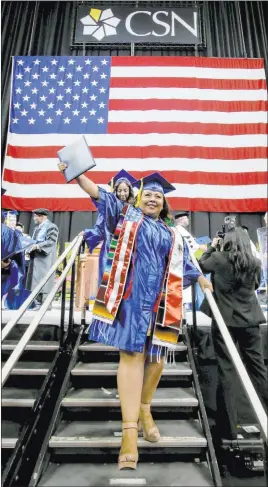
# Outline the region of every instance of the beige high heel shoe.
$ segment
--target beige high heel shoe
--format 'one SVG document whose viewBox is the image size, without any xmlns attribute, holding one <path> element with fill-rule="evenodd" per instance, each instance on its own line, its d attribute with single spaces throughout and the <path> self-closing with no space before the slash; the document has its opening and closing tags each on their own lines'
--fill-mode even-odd
<svg viewBox="0 0 268 487">
<path fill-rule="evenodd" d="M 142 429 L 143 431 L 143 438 L 148 441 L 151 442 L 158 442 L 160 439 L 160 434 L 159 430 L 155 424 L 152 417 L 150 409 L 151 404 L 147 404 L 141 403 L 140 407 L 139 424 L 139 430 Z M 150 425 L 153 424 L 153 426 Z"/>
<path fill-rule="evenodd" d="M 131 451 L 128 452 L 121 455 L 122 445 L 121 448 L 118 461 L 118 466 L 119 470 L 127 468 L 134 469 L 138 468 L 137 467 L 138 457 L 138 453 L 131 453 Z M 128 429 L 138 429 L 137 423 L 135 422 L 125 422 L 123 423 L 122 424 L 122 431 Z M 122 437 L 122 444 L 123 442 L 123 435 Z M 131 450 L 131 447 L 129 447 L 129 450 Z"/>
</svg>

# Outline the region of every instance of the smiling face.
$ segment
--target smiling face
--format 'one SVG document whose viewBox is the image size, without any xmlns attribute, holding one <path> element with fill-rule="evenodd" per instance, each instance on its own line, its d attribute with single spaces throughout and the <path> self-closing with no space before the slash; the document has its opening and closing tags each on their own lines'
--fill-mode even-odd
<svg viewBox="0 0 268 487">
<path fill-rule="evenodd" d="M 142 192 L 140 201 L 139 206 L 145 215 L 151 216 L 152 218 L 157 219 L 159 216 L 161 211 L 162 211 L 164 203 L 164 197 L 162 193 L 161 192 L 144 189 Z"/>
<path fill-rule="evenodd" d="M 129 187 L 126 182 L 121 182 L 116 189 L 116 194 L 117 198 L 121 201 L 126 201 L 128 200 L 130 191 L 129 192 Z"/>
</svg>

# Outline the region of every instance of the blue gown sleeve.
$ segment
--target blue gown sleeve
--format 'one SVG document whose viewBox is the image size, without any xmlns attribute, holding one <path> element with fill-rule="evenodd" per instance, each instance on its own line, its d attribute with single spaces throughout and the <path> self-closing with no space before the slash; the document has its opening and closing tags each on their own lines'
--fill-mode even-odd
<svg viewBox="0 0 268 487">
<path fill-rule="evenodd" d="M 103 228 L 112 234 L 114 233 L 116 226 L 120 217 L 120 214 L 125 204 L 119 200 L 113 193 L 108 193 L 103 189 L 99 187 L 99 198 L 98 200 L 91 198 L 98 211 L 99 215 L 103 217 Z"/>
<path fill-rule="evenodd" d="M 191 285 L 191 284 L 196 282 L 199 276 L 202 275 L 201 273 L 195 266 L 192 262 L 190 258 L 189 250 L 187 245 L 184 241 L 183 243 L 184 247 L 183 260 L 183 288 L 185 289 Z"/>
<path fill-rule="evenodd" d="M 102 242 L 105 240 L 105 227 L 103 214 L 99 213 L 97 219 L 97 220 L 93 228 L 89 229 L 85 229 L 84 234 L 84 239 L 91 254 L 95 248 Z"/>
</svg>

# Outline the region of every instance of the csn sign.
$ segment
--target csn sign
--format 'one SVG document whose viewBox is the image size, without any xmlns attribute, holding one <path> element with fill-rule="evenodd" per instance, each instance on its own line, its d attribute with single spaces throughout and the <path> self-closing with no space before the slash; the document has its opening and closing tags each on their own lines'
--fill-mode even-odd
<svg viewBox="0 0 268 487">
<path fill-rule="evenodd" d="M 169 43 L 189 45 L 196 45 L 201 44 L 200 23 L 200 13 L 199 9 L 195 7 L 175 8 L 141 8 L 135 9 L 128 7 L 111 6 L 111 8 L 98 7 L 92 7 L 85 5 L 78 5 L 76 15 L 75 38 L 75 43 L 90 43 L 94 42 L 117 43 L 145 42 L 152 43 Z"/>
</svg>

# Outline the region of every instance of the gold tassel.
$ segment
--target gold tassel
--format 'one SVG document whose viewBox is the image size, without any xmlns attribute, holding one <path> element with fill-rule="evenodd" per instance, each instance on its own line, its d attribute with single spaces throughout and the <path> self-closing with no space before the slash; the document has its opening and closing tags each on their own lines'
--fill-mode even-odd
<svg viewBox="0 0 268 487">
<path fill-rule="evenodd" d="M 110 189 L 111 187 L 111 192 L 115 191 L 114 190 L 114 176 L 111 180 Z"/>
<path fill-rule="evenodd" d="M 141 180 L 141 185 L 139 191 L 137 195 L 137 200 L 135 206 L 136 207 L 138 207 L 140 203 L 142 191 L 143 189 L 143 177 Z"/>
</svg>

